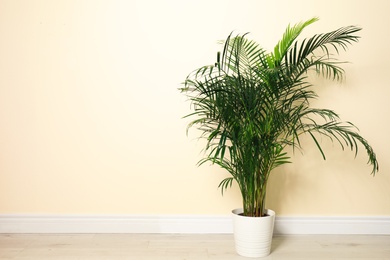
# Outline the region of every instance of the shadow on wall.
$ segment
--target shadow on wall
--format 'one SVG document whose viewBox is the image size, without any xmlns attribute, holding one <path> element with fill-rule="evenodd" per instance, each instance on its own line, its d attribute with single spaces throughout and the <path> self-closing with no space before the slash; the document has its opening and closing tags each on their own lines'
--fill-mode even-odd
<svg viewBox="0 0 390 260">
<path fill-rule="evenodd" d="M 366 163 L 365 154 L 362 153 L 355 158 L 354 153 L 347 149 L 344 151 L 338 146 L 327 142 L 324 146 L 326 160 L 323 160 L 321 154 L 310 140 L 306 140 L 303 151 L 296 150 L 291 159 L 292 163 L 283 166 L 275 170 L 271 174 L 267 191 L 267 207 L 274 210 L 277 215 L 311 215 L 311 212 L 316 212 L 316 215 L 342 215 L 349 210 L 351 213 L 346 214 L 362 214 L 359 210 L 363 206 L 356 203 L 366 203 L 368 207 L 370 203 L 368 193 L 372 194 L 379 191 L 374 189 L 378 186 L 379 178 L 373 178 L 370 174 L 371 168 Z M 356 194 L 359 194 L 359 198 L 356 198 Z M 364 185 L 366 188 L 361 190 Z"/>
</svg>

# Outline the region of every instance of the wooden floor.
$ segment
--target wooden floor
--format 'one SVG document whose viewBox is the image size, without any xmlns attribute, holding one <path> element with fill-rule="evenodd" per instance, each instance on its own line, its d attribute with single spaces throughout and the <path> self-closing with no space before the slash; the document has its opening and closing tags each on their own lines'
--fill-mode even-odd
<svg viewBox="0 0 390 260">
<path fill-rule="evenodd" d="M 168 260 L 217 259 L 221 260 L 238 259 L 251 259 L 236 255 L 234 248 L 233 236 L 229 234 L 179 235 L 171 234 L 82 234 L 78 235 L 28 234 L 0 234 L 0 259 L 35 259 L 39 260 L 52 259 L 91 259 L 98 260 L 105 259 L 109 260 L 126 259 L 142 260 L 157 259 Z M 292 236 L 274 236 L 271 255 L 263 259 L 292 259 L 309 260 L 330 259 L 334 260 L 341 259 L 383 259 L 390 259 L 390 236 L 335 235 L 296 235 Z"/>
</svg>

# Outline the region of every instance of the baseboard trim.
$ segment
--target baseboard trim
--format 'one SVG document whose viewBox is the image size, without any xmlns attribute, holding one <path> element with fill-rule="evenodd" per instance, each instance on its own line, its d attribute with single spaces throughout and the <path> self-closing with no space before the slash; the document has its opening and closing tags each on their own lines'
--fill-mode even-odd
<svg viewBox="0 0 390 260">
<path fill-rule="evenodd" d="M 375 217 L 369 216 L 371 217 L 277 217 L 274 230 L 275 234 L 358 234 L 381 235 L 390 235 L 390 217 L 386 216 L 381 216 Z"/>
<path fill-rule="evenodd" d="M 214 233 L 233 233 L 231 216 L 176 215 L 103 215 L 17 215 L 0 214 L 0 233 L 181 233 L 185 234 Z M 382 235 L 390 235 L 390 217 L 383 217 L 276 217 L 274 233 L 277 234 L 359 234 Z"/>
<path fill-rule="evenodd" d="M 0 215 L 0 233 L 232 233 L 232 224 L 231 219 L 227 216 L 216 216 L 164 215 Z"/>
</svg>

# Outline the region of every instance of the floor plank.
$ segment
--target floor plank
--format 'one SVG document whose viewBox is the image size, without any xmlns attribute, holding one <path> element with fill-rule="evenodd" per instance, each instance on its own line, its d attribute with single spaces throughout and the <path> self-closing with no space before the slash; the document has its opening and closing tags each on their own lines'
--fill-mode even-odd
<svg viewBox="0 0 390 260">
<path fill-rule="evenodd" d="M 108 260 L 131 259 L 142 260 L 161 259 L 177 260 L 210 259 L 219 260 L 248 259 L 237 255 L 234 249 L 233 235 L 229 234 L 130 234 L 49 234 L 0 234 L 0 259 L 25 260 L 36 260 L 56 259 L 77 260 L 81 259 Z M 266 260 L 297 259 L 303 260 L 307 259 L 314 260 L 330 259 L 334 260 L 343 259 L 379 259 L 383 260 L 390 259 L 390 236 L 342 235 L 296 235 L 292 236 L 274 236 L 271 255 L 262 259 Z"/>
</svg>

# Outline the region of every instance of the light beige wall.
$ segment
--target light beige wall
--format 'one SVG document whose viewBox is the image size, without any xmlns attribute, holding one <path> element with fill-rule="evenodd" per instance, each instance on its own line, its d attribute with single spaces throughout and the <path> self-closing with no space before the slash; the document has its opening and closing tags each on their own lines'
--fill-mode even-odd
<svg viewBox="0 0 390 260">
<path fill-rule="evenodd" d="M 387 46 L 390 39 L 386 29 L 390 23 L 388 12 L 390 4 L 387 0 L 363 1 L 346 0 L 316 1 L 305 0 L 257 1 L 209 1 L 205 0 L 189 1 L 173 0 L 157 1 L 15 0 L 0 0 L 0 213 L 153 214 L 227 214 L 232 208 L 239 207 L 241 201 L 236 187 L 222 196 L 216 186 L 225 174 L 216 167 L 195 167 L 200 156 L 201 143 L 195 140 L 196 132 L 185 135 L 186 121 L 180 118 L 190 111 L 185 99 L 177 90 L 188 73 L 201 65 L 213 63 L 218 49 L 217 40 L 223 39 L 233 30 L 240 33 L 251 32 L 250 37 L 269 49 L 277 42 L 288 23 L 294 23 L 316 16 L 322 19 L 307 29 L 305 36 L 352 24 L 363 26 L 362 40 L 341 57 L 352 62 L 345 65 L 347 82 L 323 87 L 319 92 L 322 98 L 317 104 L 334 109 L 346 120 L 354 122 L 376 150 L 381 169 L 375 178 L 371 177 L 364 152 L 355 160 L 350 152 L 340 153 L 337 146 L 326 149 L 328 159 L 325 163 L 310 142 L 303 154 L 297 153 L 292 164 L 278 170 L 272 177 L 269 187 L 268 206 L 281 215 L 390 215 L 390 164 L 386 157 L 390 152 L 390 141 L 387 130 L 390 125 L 389 81 L 390 57 Z M 317 81 L 320 86 L 330 82 Z"/>
</svg>

